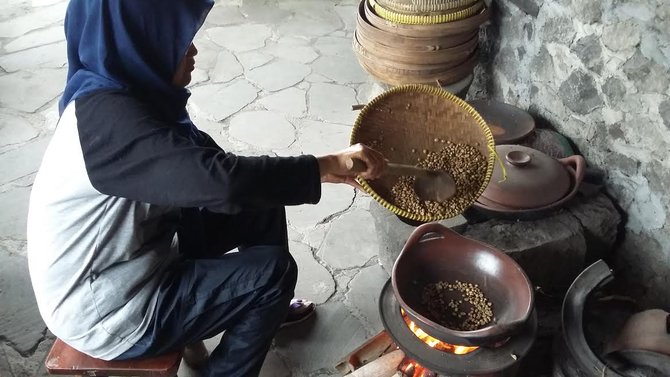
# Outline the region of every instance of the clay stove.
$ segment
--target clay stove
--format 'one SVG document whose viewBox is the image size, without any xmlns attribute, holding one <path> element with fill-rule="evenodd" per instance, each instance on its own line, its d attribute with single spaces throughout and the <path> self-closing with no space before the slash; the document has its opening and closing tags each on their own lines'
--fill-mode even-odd
<svg viewBox="0 0 670 377">
<path fill-rule="evenodd" d="M 518 333 L 501 342 L 491 345 L 476 347 L 469 347 L 449 344 L 440 341 L 421 329 L 421 324 L 412 322 L 403 312 L 393 292 L 390 279 L 382 290 L 380 298 L 380 316 L 385 329 L 397 346 L 404 352 L 407 357 L 399 366 L 399 370 L 404 376 L 419 377 L 439 376 L 448 377 L 510 377 L 514 376 L 521 360 L 529 351 L 535 339 L 537 332 L 537 315 L 533 313 L 523 329 Z"/>
</svg>

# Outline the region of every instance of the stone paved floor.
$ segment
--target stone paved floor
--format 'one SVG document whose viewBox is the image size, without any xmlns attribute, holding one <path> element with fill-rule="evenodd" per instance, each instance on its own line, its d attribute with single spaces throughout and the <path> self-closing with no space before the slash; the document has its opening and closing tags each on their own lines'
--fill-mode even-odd
<svg viewBox="0 0 670 377">
<path fill-rule="evenodd" d="M 189 107 L 196 125 L 210 133 L 225 149 L 248 155 L 270 154 L 275 155 L 318 154 L 345 148 L 356 113 L 350 111 L 350 105 L 367 101 L 378 88 L 359 67 L 350 48 L 355 18 L 355 0 L 227 0 L 218 2 L 195 41 L 199 51 Z M 25 225 L 30 186 L 57 119 L 56 105 L 66 77 L 65 44 L 62 29 L 66 0 L 2 0 L 0 8 L 0 377 L 46 375 L 41 363 L 53 340 L 39 316 L 30 286 L 25 255 Z M 281 331 L 277 336 L 262 373 L 264 377 L 306 376 L 315 377 L 335 374 L 333 367 L 339 359 L 381 329 L 377 313 L 377 296 L 388 275 L 379 265 L 377 236 L 369 209 L 372 199 L 345 186 L 325 186 L 320 205 L 288 208 L 292 252 L 300 267 L 297 295 L 310 298 L 318 304 L 318 317 L 302 325 Z M 180 376 L 190 376 L 191 372 L 182 367 Z"/>
</svg>

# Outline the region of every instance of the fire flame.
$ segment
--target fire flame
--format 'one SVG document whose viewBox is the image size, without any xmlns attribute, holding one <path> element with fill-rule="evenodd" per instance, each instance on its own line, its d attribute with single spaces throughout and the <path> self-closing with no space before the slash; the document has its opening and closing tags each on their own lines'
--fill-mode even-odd
<svg viewBox="0 0 670 377">
<path fill-rule="evenodd" d="M 472 352 L 478 349 L 478 347 L 454 345 L 444 342 L 432 337 L 415 324 L 405 313 L 403 309 L 402 311 L 403 317 L 410 330 L 421 340 L 429 346 L 438 350 L 451 353 L 458 355 L 464 355 Z"/>
<path fill-rule="evenodd" d="M 434 377 L 437 375 L 428 369 L 422 366 L 414 360 L 407 358 L 405 358 L 398 367 L 398 371 L 401 372 L 403 377 Z"/>
</svg>

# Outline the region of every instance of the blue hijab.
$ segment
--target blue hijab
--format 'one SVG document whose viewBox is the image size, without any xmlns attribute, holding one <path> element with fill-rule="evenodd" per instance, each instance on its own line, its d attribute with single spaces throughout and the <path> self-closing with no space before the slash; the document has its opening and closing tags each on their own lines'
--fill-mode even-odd
<svg viewBox="0 0 670 377">
<path fill-rule="evenodd" d="M 70 0 L 65 19 L 65 32 L 67 41 L 68 73 L 66 86 L 59 104 L 60 114 L 71 101 L 96 91 L 111 89 L 126 90 L 152 106 L 168 120 L 190 124 L 190 120 L 186 111 L 186 103 L 190 93 L 187 89 L 172 86 L 171 82 L 178 66 L 193 39 L 213 5 L 213 0 Z"/>
</svg>

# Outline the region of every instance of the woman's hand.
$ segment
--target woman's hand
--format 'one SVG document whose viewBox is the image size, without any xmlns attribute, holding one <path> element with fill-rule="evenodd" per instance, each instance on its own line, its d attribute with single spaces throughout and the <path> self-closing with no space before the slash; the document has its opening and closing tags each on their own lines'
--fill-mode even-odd
<svg viewBox="0 0 670 377">
<path fill-rule="evenodd" d="M 359 175 L 366 179 L 376 179 L 382 175 L 386 167 L 387 163 L 382 154 L 362 144 L 356 144 L 338 152 L 317 158 L 319 165 L 321 178 L 321 182 L 326 183 L 346 183 L 360 189 L 360 187 L 354 178 Z M 361 171 L 352 168 L 352 161 L 359 160 L 365 164 L 365 170 Z"/>
</svg>

